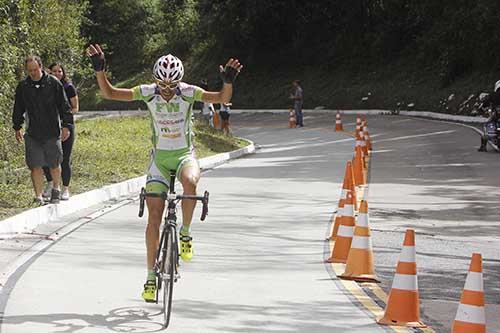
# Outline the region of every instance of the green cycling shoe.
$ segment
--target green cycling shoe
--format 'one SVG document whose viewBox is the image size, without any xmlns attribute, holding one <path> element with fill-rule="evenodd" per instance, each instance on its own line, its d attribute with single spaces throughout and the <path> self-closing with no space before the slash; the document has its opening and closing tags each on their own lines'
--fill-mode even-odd
<svg viewBox="0 0 500 333">
<path fill-rule="evenodd" d="M 180 238 L 180 256 L 183 261 L 186 262 L 190 261 L 192 259 L 193 255 L 192 237 L 188 235 L 182 235 L 181 233 Z"/>
<path fill-rule="evenodd" d="M 142 297 L 146 302 L 151 303 L 156 303 L 156 292 L 157 288 L 156 285 L 156 281 L 152 280 L 147 280 L 145 284 L 144 285 L 144 289 L 142 293 Z"/>
</svg>

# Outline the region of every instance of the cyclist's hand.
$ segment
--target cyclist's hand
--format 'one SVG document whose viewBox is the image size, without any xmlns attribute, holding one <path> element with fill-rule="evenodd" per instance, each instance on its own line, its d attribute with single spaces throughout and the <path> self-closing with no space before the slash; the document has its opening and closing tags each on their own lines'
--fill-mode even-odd
<svg viewBox="0 0 500 333">
<path fill-rule="evenodd" d="M 105 67 L 105 58 L 104 53 L 101 48 L 99 44 L 95 44 L 93 45 L 91 44 L 87 49 L 86 51 L 92 62 L 93 67 L 96 72 L 104 71 Z"/>
<path fill-rule="evenodd" d="M 15 137 L 18 143 L 21 143 L 23 140 L 23 134 L 21 130 L 16 130 L 15 133 Z"/>
<path fill-rule="evenodd" d="M 236 78 L 240 72 L 243 67 L 240 63 L 238 59 L 234 59 L 233 58 L 229 59 L 225 66 L 220 65 L 219 69 L 221 77 L 224 83 L 233 84 Z"/>
</svg>

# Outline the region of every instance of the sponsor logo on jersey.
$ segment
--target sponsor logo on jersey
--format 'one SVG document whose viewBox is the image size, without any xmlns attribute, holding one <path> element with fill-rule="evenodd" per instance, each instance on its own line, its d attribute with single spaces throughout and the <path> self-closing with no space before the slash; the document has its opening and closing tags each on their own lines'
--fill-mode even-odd
<svg viewBox="0 0 500 333">
<path fill-rule="evenodd" d="M 174 119 L 158 120 L 157 123 L 161 125 L 167 126 L 170 125 L 174 125 L 184 123 L 184 118 L 179 118 L 181 119 Z"/>
<path fill-rule="evenodd" d="M 179 138 L 181 135 L 181 133 L 166 133 L 162 134 L 163 139 L 164 138 L 173 139 Z"/>
<path fill-rule="evenodd" d="M 179 103 L 155 103 L 155 112 L 158 113 L 165 113 L 163 112 L 172 113 L 176 113 L 180 112 L 180 108 Z"/>
</svg>

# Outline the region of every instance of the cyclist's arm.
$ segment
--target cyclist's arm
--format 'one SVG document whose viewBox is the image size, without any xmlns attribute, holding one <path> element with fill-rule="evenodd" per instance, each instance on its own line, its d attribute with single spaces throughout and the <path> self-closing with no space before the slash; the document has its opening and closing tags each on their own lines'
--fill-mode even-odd
<svg viewBox="0 0 500 333">
<path fill-rule="evenodd" d="M 132 89 L 128 89 L 116 88 L 110 83 L 106 75 L 105 70 L 105 56 L 103 50 L 99 44 L 92 44 L 87 47 L 86 54 L 90 57 L 94 69 L 99 87 L 104 98 L 107 99 L 122 101 L 133 101 L 133 93 Z"/>
<path fill-rule="evenodd" d="M 97 71 L 96 74 L 98 84 L 101 92 L 104 98 L 106 99 L 122 101 L 133 101 L 133 90 L 124 88 L 117 88 L 112 85 L 109 81 L 104 71 Z"/>
<path fill-rule="evenodd" d="M 224 67 L 221 65 L 219 69 L 223 82 L 223 86 L 220 92 L 203 92 L 202 99 L 203 102 L 214 103 L 229 103 L 231 99 L 233 90 L 233 83 L 239 73 L 243 67 L 239 62 L 239 60 L 237 59 L 230 58 Z"/>
<path fill-rule="evenodd" d="M 233 89 L 232 84 L 226 83 L 224 83 L 221 91 L 217 92 L 214 92 L 204 91 L 202 95 L 202 101 L 208 103 L 229 103 L 231 99 Z"/>
</svg>

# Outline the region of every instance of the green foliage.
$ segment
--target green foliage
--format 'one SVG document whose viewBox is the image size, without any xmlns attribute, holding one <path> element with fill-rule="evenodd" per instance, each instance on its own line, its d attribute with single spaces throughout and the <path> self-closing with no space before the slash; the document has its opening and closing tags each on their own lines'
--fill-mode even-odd
<svg viewBox="0 0 500 333">
<path fill-rule="evenodd" d="M 144 57 L 145 53 L 150 53 L 162 47 L 151 40 L 151 37 L 157 36 L 158 28 L 161 20 L 161 16 L 158 10 L 158 1 L 146 0 L 91 0 L 86 22 L 83 28 L 84 35 L 88 36 L 91 42 L 99 44 L 104 48 L 109 66 L 118 79 L 123 79 L 145 65 L 145 61 L 151 61 Z"/>
<path fill-rule="evenodd" d="M 174 0 L 172 1 L 160 1 L 160 10 L 162 14 L 162 19 L 160 23 L 160 28 L 166 41 L 165 49 L 169 52 L 181 57 L 186 56 L 191 49 L 200 41 L 198 37 L 199 30 L 200 16 L 196 7 L 198 0 Z"/>
</svg>

